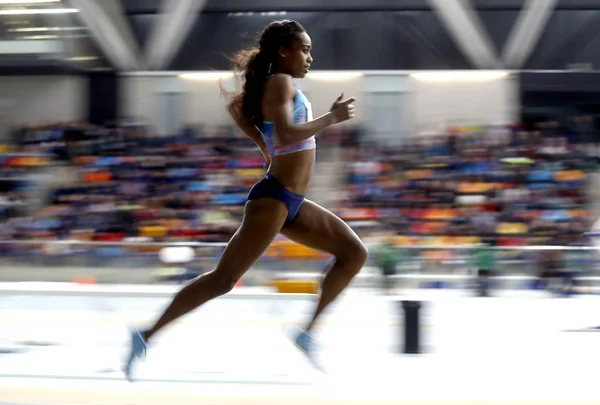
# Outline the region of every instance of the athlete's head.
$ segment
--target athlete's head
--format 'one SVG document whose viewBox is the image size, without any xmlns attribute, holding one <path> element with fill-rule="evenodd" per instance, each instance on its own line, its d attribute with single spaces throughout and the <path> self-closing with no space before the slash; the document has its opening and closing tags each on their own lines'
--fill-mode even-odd
<svg viewBox="0 0 600 405">
<path fill-rule="evenodd" d="M 296 78 L 301 78 L 305 76 L 312 62 L 311 51 L 311 40 L 305 30 L 298 22 L 291 20 L 278 20 L 272 22 L 264 28 L 259 38 L 259 46 L 253 49 L 240 51 L 233 59 L 233 71 L 238 72 L 243 72 L 243 90 L 233 98 L 230 104 L 230 108 L 240 113 L 249 121 L 257 125 L 261 125 L 263 121 L 261 105 L 263 86 L 268 75 L 278 73 L 284 73 Z"/>
<path fill-rule="evenodd" d="M 296 78 L 300 78 L 305 76 L 312 62 L 312 58 L 310 52 L 312 43 L 310 38 L 304 29 L 298 22 L 291 20 L 280 20 L 270 23 L 263 31 L 259 40 L 259 55 L 263 55 L 267 64 L 268 74 L 277 73 L 286 73 Z"/>
</svg>

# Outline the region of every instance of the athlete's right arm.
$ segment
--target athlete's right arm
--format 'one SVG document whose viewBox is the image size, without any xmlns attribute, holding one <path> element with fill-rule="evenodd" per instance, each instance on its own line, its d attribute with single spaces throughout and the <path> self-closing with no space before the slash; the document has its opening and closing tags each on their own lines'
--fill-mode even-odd
<svg viewBox="0 0 600 405">
<path fill-rule="evenodd" d="M 293 107 L 296 90 L 293 84 L 291 76 L 284 74 L 277 74 L 269 80 L 265 89 L 265 101 L 263 115 L 274 123 L 276 135 L 280 144 L 284 146 L 300 142 L 309 138 L 320 132 L 326 128 L 336 123 L 333 113 L 329 112 L 314 120 L 303 123 L 293 123 Z"/>
</svg>

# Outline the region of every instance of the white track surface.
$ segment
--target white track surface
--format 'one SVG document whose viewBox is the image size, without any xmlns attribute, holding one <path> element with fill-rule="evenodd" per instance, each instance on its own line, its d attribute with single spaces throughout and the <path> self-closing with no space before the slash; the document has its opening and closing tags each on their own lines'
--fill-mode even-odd
<svg viewBox="0 0 600 405">
<path fill-rule="evenodd" d="M 18 353 L 0 354 L 0 405 L 11 404 L 87 405 L 91 404 L 232 405 L 406 404 L 432 405 L 443 404 L 600 404 L 600 383 L 598 369 L 600 362 L 600 331 L 565 331 L 600 326 L 600 297 L 593 296 L 559 299 L 531 292 L 506 292 L 495 298 L 473 298 L 460 291 L 422 291 L 405 293 L 396 298 L 412 297 L 425 300 L 422 329 L 427 354 L 410 356 L 398 353 L 402 337 L 402 318 L 394 301 L 367 291 L 350 291 L 334 306 L 317 331 L 319 359 L 327 373 L 316 372 L 287 339 L 293 325 L 305 320 L 312 305 L 309 297 L 276 296 L 253 290 L 240 290 L 208 304 L 162 333 L 136 369 L 137 382 L 129 384 L 118 370 L 126 349 L 128 325 L 153 319 L 166 302 L 166 298 L 102 296 L 97 292 L 87 296 L 83 293 L 60 297 L 60 286 L 48 286 L 54 296 L 37 291 L 35 295 L 8 294 L 11 286 L 4 284 L 0 296 L 0 348 Z M 124 296 L 135 287 L 120 287 Z"/>
</svg>

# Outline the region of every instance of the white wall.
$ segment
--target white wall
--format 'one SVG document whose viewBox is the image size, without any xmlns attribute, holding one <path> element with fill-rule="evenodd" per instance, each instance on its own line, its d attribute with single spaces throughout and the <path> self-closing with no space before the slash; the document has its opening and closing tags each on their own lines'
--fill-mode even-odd
<svg viewBox="0 0 600 405">
<path fill-rule="evenodd" d="M 407 75 L 389 73 L 391 74 L 367 75 L 362 78 L 363 96 L 366 100 L 367 116 L 366 122 L 371 130 L 373 136 L 378 138 L 379 142 L 388 143 L 396 143 L 401 142 L 412 135 L 414 123 L 412 100 L 412 90 Z"/>
<path fill-rule="evenodd" d="M 502 79 L 484 82 L 424 82 L 410 78 L 408 73 L 365 74 L 358 77 L 335 80 L 308 78 L 296 81 L 297 86 L 306 93 L 312 104 L 315 117 L 327 112 L 335 98 L 343 91 L 346 97 L 352 96 L 356 97 L 357 122 L 390 133 L 397 127 L 398 138 L 409 136 L 422 130 L 460 124 L 504 124 L 511 123 L 518 119 L 518 85 L 514 79 Z M 121 115 L 137 118 L 153 126 L 160 134 L 165 109 L 160 93 L 173 92 L 180 94 L 180 123 L 219 125 L 231 122 L 225 110 L 226 100 L 221 96 L 217 80 L 189 80 L 160 73 L 154 76 L 144 75 L 126 75 L 121 77 Z M 223 83 L 227 90 L 235 89 L 234 79 L 224 79 Z M 382 121 L 382 111 L 393 119 Z"/>
<path fill-rule="evenodd" d="M 226 110 L 227 99 L 221 96 L 218 80 L 193 80 L 170 76 L 161 75 L 157 76 L 133 76 L 121 77 L 120 94 L 121 116 L 136 118 L 150 125 L 159 133 L 163 132 L 164 107 L 161 103 L 161 94 L 166 92 L 179 93 L 181 100 L 180 106 L 181 112 L 180 116 L 182 124 L 198 124 L 219 125 L 226 124 L 231 122 Z M 347 97 L 354 96 L 360 100 L 362 91 L 360 78 L 332 82 L 307 79 L 296 81 L 297 86 L 308 96 L 312 104 L 314 117 L 316 117 L 327 112 L 335 99 L 343 91 Z M 234 78 L 226 78 L 222 83 L 228 91 L 236 90 L 236 84 Z M 361 119 L 365 118 L 365 105 L 362 99 L 363 103 L 357 103 L 357 112 Z"/>
<path fill-rule="evenodd" d="M 85 120 L 87 115 L 87 78 L 76 76 L 12 76 L 8 77 L 0 77 L 0 119 L 5 125 L 34 124 L 49 122 Z"/>
<path fill-rule="evenodd" d="M 220 96 L 220 89 L 216 80 L 204 81 L 196 81 L 186 80 L 173 76 L 123 76 L 120 80 L 120 104 L 121 108 L 120 115 L 130 117 L 148 124 L 159 133 L 163 132 L 162 123 L 165 112 L 161 98 L 164 93 L 174 93 L 180 95 L 180 112 L 179 116 L 182 124 L 188 124 L 209 123 L 218 125 L 230 122 L 226 112 L 226 100 Z"/>
<path fill-rule="evenodd" d="M 368 100 L 364 97 L 363 86 L 363 77 L 331 81 L 327 80 L 306 78 L 302 80 L 297 80 L 296 84 L 298 88 L 307 94 L 311 102 L 315 118 L 329 111 L 332 104 L 339 96 L 343 92 L 345 98 L 354 97 L 358 99 L 355 104 L 357 121 L 364 121 L 369 119 Z"/>
<path fill-rule="evenodd" d="M 416 132 L 441 129 L 455 125 L 482 125 L 495 124 L 499 125 L 513 123 L 519 120 L 519 93 L 517 80 L 510 77 L 486 81 L 477 81 L 461 80 L 450 82 L 430 82 L 410 78 L 413 96 L 415 126 Z"/>
</svg>

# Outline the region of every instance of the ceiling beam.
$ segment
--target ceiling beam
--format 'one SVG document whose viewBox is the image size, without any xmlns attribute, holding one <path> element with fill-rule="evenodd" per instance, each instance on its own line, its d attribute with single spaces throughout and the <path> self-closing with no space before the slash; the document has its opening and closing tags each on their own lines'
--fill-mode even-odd
<svg viewBox="0 0 600 405">
<path fill-rule="evenodd" d="M 542 33 L 552 13 L 559 0 L 528 0 L 524 5 L 513 28 L 504 48 L 502 57 L 503 65 L 507 68 L 518 69 L 522 67 L 530 56 Z"/>
<path fill-rule="evenodd" d="M 501 67 L 498 59 L 493 45 L 474 10 L 468 0 L 428 0 L 430 5 L 440 20 L 463 53 L 467 58 L 476 68 L 485 69 L 493 69 Z"/>
<path fill-rule="evenodd" d="M 78 9 L 80 17 L 87 26 L 101 49 L 116 69 L 123 71 L 139 70 L 139 51 L 136 44 L 132 39 L 131 33 L 124 35 L 123 30 L 128 28 L 124 15 L 114 0 L 104 0 L 100 2 L 95 0 L 69 0 L 72 6 Z"/>
<path fill-rule="evenodd" d="M 125 11 L 122 0 L 104 0 L 100 1 L 96 0 L 96 2 L 100 3 L 106 11 L 118 32 L 125 42 L 126 44 L 133 52 L 139 67 L 140 53 L 141 55 L 140 48 L 131 28 L 131 23 L 127 20 Z"/>
<path fill-rule="evenodd" d="M 163 0 L 157 22 L 154 25 L 150 34 L 145 51 L 145 68 L 149 70 L 161 70 L 166 68 L 176 53 L 180 48 L 198 14 L 204 6 L 207 0 Z"/>
</svg>

